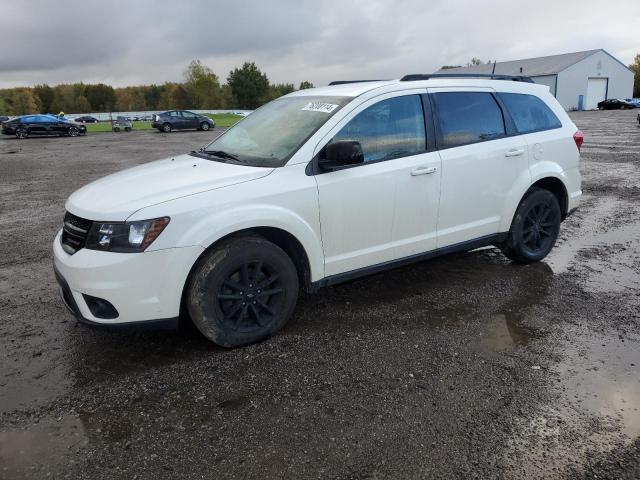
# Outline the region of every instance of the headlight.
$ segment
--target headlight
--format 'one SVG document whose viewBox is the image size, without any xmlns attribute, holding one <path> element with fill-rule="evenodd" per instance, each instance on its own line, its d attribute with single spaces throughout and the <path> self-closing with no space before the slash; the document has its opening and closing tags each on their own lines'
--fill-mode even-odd
<svg viewBox="0 0 640 480">
<path fill-rule="evenodd" d="M 160 234 L 168 224 L 170 220 L 169 216 L 154 219 L 130 222 L 94 222 L 87 237 L 86 248 L 90 249 L 117 252 L 131 253 L 144 251 Z"/>
</svg>

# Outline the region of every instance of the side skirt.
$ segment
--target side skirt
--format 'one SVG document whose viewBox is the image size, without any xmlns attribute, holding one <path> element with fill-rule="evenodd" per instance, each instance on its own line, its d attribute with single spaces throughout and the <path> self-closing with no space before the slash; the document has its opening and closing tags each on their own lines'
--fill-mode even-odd
<svg viewBox="0 0 640 480">
<path fill-rule="evenodd" d="M 507 232 L 484 236 L 473 240 L 463 242 L 395 260 L 390 261 L 330 276 L 315 282 L 310 285 L 309 292 L 315 292 L 321 288 L 353 280 L 362 277 L 405 266 L 414 263 L 438 257 L 449 254 L 471 250 L 500 243 L 506 240 L 507 236 Z"/>
</svg>

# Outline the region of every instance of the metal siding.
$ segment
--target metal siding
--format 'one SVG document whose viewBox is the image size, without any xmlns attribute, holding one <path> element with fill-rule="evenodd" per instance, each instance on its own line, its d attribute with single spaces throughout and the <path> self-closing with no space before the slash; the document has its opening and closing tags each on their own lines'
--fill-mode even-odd
<svg viewBox="0 0 640 480">
<path fill-rule="evenodd" d="M 535 83 L 548 86 L 552 95 L 556 96 L 556 91 L 557 75 L 548 75 L 544 76 L 536 76 L 531 78 Z"/>
<path fill-rule="evenodd" d="M 537 76 L 543 76 L 555 74 L 602 50 L 589 50 L 587 51 L 577 52 L 540 57 L 509 61 L 496 63 L 495 74 Z M 463 67 L 443 70 L 439 70 L 438 73 L 492 73 L 493 64 L 482 64 L 477 66 Z"/>
<path fill-rule="evenodd" d="M 586 101 L 588 78 L 609 78 L 607 98 L 629 98 L 632 94 L 634 77 L 632 72 L 619 62 L 603 51 L 599 51 L 595 54 L 566 69 L 558 74 L 558 90 L 556 96 L 559 102 L 566 110 L 577 109 L 579 95 L 584 95 Z"/>
</svg>

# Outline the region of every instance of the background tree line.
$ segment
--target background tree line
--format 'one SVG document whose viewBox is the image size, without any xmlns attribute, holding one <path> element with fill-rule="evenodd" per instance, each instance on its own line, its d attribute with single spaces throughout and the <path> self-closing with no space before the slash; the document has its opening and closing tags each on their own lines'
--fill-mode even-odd
<svg viewBox="0 0 640 480">
<path fill-rule="evenodd" d="M 198 60 L 193 60 L 185 71 L 183 83 L 169 82 L 159 85 L 146 85 L 115 88 L 105 84 L 89 84 L 79 83 L 50 86 L 45 84 L 28 87 L 0 89 L 0 115 L 20 115 L 34 113 L 57 113 L 61 111 L 69 113 L 182 109 L 254 109 L 269 101 L 296 90 L 293 83 L 271 84 L 267 76 L 252 62 L 247 62 L 229 73 L 226 83 L 221 84 L 218 76 L 208 67 Z M 299 89 L 312 88 L 313 84 L 305 81 L 299 85 Z"/>
</svg>

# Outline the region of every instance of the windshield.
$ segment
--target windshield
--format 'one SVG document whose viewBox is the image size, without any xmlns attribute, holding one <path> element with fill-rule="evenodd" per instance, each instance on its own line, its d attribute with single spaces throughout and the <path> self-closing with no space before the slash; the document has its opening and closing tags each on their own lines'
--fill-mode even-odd
<svg viewBox="0 0 640 480">
<path fill-rule="evenodd" d="M 277 99 L 265 105 L 249 115 L 239 123 L 210 144 L 201 152 L 217 160 L 235 162 L 261 167 L 278 167 L 284 165 L 305 141 L 343 106 L 350 101 L 352 97 L 316 96 L 294 96 Z"/>
</svg>

